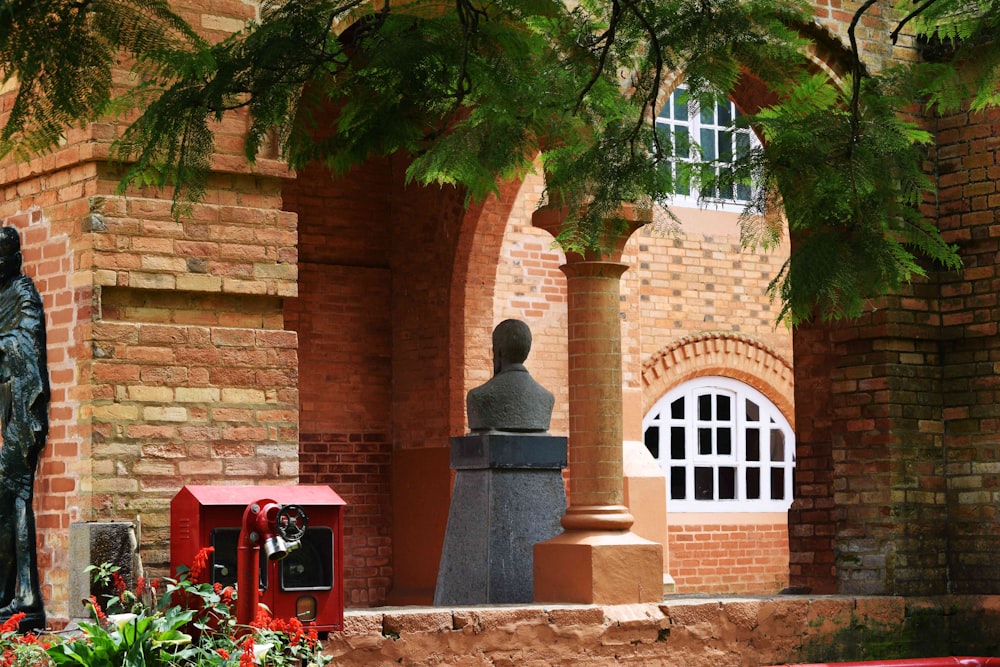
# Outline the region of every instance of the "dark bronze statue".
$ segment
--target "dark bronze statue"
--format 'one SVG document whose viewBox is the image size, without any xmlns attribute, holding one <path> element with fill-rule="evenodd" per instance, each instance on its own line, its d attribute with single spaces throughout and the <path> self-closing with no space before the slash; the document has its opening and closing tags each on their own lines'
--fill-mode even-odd
<svg viewBox="0 0 1000 667">
<path fill-rule="evenodd" d="M 7 618 L 19 612 L 26 613 L 21 630 L 44 627 L 44 613 L 37 568 L 35 521 L 32 505 L 34 476 L 47 434 L 50 391 L 46 357 L 45 319 L 42 299 L 31 279 L 21 273 L 22 261 L 18 231 L 11 227 L 2 227 L 0 231 L 0 423 L 3 443 L 0 449 L 0 618 Z"/>
<path fill-rule="evenodd" d="M 467 395 L 467 413 L 470 430 L 474 432 L 499 431 L 528 433 L 535 432 L 546 432 L 549 428 L 554 402 L 553 394 L 539 384 L 530 376 L 524 364 L 531 348 L 532 338 L 528 325 L 520 320 L 508 319 L 496 325 L 493 335 L 494 376 L 486 383 L 469 391 Z"/>
</svg>

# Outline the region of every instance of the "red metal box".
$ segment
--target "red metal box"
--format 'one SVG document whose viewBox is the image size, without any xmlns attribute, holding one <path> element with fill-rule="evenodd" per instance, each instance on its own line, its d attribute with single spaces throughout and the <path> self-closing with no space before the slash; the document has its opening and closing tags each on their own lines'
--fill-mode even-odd
<svg viewBox="0 0 1000 667">
<path fill-rule="evenodd" d="M 275 618 L 298 617 L 307 629 L 314 629 L 321 633 L 342 629 L 344 612 L 343 568 L 343 509 L 346 502 L 328 486 L 184 486 L 171 501 L 171 571 L 175 576 L 180 566 L 190 566 L 198 552 L 204 547 L 214 547 L 209 581 L 233 586 L 237 578 L 237 549 L 243 514 L 249 504 L 264 500 L 271 500 L 281 505 L 299 505 L 308 516 L 308 525 L 299 547 L 282 560 L 269 560 L 261 554 L 259 602 L 267 606 Z"/>
</svg>

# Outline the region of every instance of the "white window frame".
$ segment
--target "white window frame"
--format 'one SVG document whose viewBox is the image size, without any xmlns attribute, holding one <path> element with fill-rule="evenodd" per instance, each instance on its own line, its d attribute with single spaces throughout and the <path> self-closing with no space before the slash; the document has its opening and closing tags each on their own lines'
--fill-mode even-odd
<svg viewBox="0 0 1000 667">
<path fill-rule="evenodd" d="M 766 396 L 745 383 L 725 377 L 705 376 L 685 382 L 660 398 L 643 419 L 644 442 L 652 455 L 651 440 L 655 439 L 658 455 L 654 456 L 666 476 L 667 490 L 667 507 L 669 512 L 787 512 L 793 500 L 793 473 L 795 462 L 795 438 L 788 421 Z M 695 499 L 695 468 L 712 470 L 712 499 Z M 734 499 L 718 499 L 722 487 L 720 468 L 734 469 Z M 750 467 L 759 469 L 757 484 L 759 498 L 747 498 L 747 471 Z M 672 458 L 671 443 L 673 429 L 683 429 L 683 458 Z M 757 461 L 747 461 L 747 429 L 758 431 Z M 681 491 L 672 489 L 672 469 L 684 469 L 684 498 L 673 498 Z M 784 498 L 771 499 L 771 470 L 781 476 Z M 698 413 L 698 398 L 710 395 L 712 406 L 710 419 L 702 419 Z M 721 420 L 717 412 L 716 396 L 730 396 L 729 417 Z M 671 405 L 683 398 L 684 414 L 679 419 L 671 415 Z M 747 400 L 757 405 L 759 420 L 747 419 Z M 726 452 L 725 438 L 719 438 L 729 429 L 729 452 Z M 780 454 L 773 456 L 772 447 L 780 448 Z"/>
<path fill-rule="evenodd" d="M 701 150 L 708 159 L 717 159 L 721 135 L 729 134 L 732 152 L 734 156 L 759 147 L 760 143 L 755 134 L 747 128 L 735 128 L 735 121 L 742 114 L 733 102 L 729 99 L 728 120 L 717 102 L 711 110 L 701 110 L 690 100 L 686 106 L 686 114 L 679 113 L 681 106 L 677 97 L 687 93 L 687 88 L 681 85 L 672 92 L 658 114 L 655 122 L 657 130 L 661 131 L 661 137 L 669 137 L 672 152 L 677 150 L 676 136 L 679 130 L 687 133 L 690 149 L 687 155 L 674 153 L 675 159 L 670 165 L 676 180 L 678 175 L 677 162 L 695 162 L 694 152 Z M 672 196 L 666 204 L 673 206 L 705 208 L 709 207 L 725 211 L 738 213 L 744 210 L 751 197 L 750 186 L 740 186 L 748 188 L 744 197 L 700 197 L 695 183 L 689 183 L 689 193 L 679 193 Z M 701 141 L 710 137 L 711 141 Z"/>
</svg>

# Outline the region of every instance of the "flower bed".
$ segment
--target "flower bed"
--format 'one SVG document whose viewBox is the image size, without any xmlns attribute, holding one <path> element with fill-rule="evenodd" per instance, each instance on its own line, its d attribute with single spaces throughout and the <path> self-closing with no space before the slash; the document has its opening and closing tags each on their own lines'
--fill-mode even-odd
<svg viewBox="0 0 1000 667">
<path fill-rule="evenodd" d="M 331 660 L 323 656 L 315 631 L 307 631 L 298 619 L 273 619 L 264 606 L 259 606 L 254 620 L 247 626 L 237 625 L 235 617 L 236 590 L 203 582 L 212 549 L 203 549 L 189 571 L 181 573 L 180 578 L 149 581 L 140 578 L 131 590 L 113 566 L 89 567 L 95 581 L 111 592 L 101 598 L 91 596 L 89 603 L 93 618 L 91 622 L 79 622 L 79 631 L 54 634 L 18 633 L 18 625 L 24 614 L 16 614 L 0 626 L 0 667 L 51 667 L 64 665 L 90 667 L 248 667 L 255 665 L 274 667 L 321 667 Z"/>
</svg>

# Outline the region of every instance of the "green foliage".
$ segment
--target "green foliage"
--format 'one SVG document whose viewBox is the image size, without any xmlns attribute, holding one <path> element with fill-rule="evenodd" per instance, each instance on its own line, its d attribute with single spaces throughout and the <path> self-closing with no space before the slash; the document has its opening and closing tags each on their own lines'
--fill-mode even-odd
<svg viewBox="0 0 1000 667">
<path fill-rule="evenodd" d="M 0 58 L 5 84 L 17 85 L 17 94 L 0 137 L 0 153 L 14 152 L 19 158 L 28 158 L 53 146 L 69 127 L 99 117 L 109 109 L 113 83 L 113 70 L 124 58 L 163 51 L 174 45 L 195 45 L 198 40 L 189 26 L 170 11 L 166 0 L 6 0 L 0 4 Z"/>
<path fill-rule="evenodd" d="M 973 111 L 1000 104 L 1000 39 L 1000 5 L 990 0 L 957 0 L 953 2 L 929 2 L 913 19 L 913 24 L 928 53 L 928 62 L 918 64 L 908 72 L 918 93 L 931 104 L 945 111 L 954 111 L 966 102 Z"/>
<path fill-rule="evenodd" d="M 149 616 L 144 613 L 134 614 L 123 614 L 109 618 L 107 623 L 79 623 L 80 627 L 87 636 L 88 641 L 73 641 L 56 643 L 47 651 L 54 665 L 79 665 L 85 667 L 165 667 L 172 664 L 181 664 L 193 651 L 189 646 L 192 637 L 179 630 L 194 617 L 194 612 L 173 607 L 160 614 Z"/>
<path fill-rule="evenodd" d="M 766 244 L 774 239 L 766 235 L 772 228 L 753 219 L 783 204 L 789 227 L 796 240 L 796 249 L 768 289 L 784 305 L 780 316 L 797 323 L 817 316 L 825 320 L 859 316 L 871 296 L 896 291 L 913 277 L 927 274 L 913 253 L 919 253 L 950 269 L 960 266 L 956 248 L 944 243 L 935 227 L 923 217 L 920 207 L 932 186 L 922 167 L 922 152 L 913 148 L 927 143 L 931 137 L 896 112 L 892 92 L 873 78 L 864 79 L 857 102 L 858 116 L 850 112 L 850 93 L 830 88 L 822 75 L 816 75 L 791 91 L 783 101 L 749 119 L 764 133 L 765 145 L 752 159 L 760 189 L 756 199 L 743 217 L 749 221 L 746 230 L 760 230 L 756 239 L 751 231 L 749 240 Z"/>
<path fill-rule="evenodd" d="M 293 168 L 320 161 L 336 176 L 373 157 L 404 155 L 411 182 L 457 186 L 473 202 L 496 192 L 498 182 L 543 169 L 548 203 L 568 206 L 572 214 L 559 239 L 566 250 L 599 250 L 623 203 L 646 206 L 673 193 L 676 157 L 650 125 L 680 71 L 694 100 L 706 105 L 730 95 L 743 81 L 756 80 L 781 98 L 750 121 L 767 139 L 766 148 L 721 173 L 711 165 L 681 165 L 680 172 L 708 185 L 717 178 L 762 184 L 743 225 L 747 243 L 773 245 L 781 228 L 776 211 L 783 204 L 797 241 L 795 254 L 771 289 L 790 321 L 856 316 L 868 298 L 892 290 L 924 272 L 922 257 L 954 268 L 958 256 L 919 214 L 919 204 L 933 193 L 920 168 L 926 136 L 904 121 L 908 106 L 918 99 L 947 110 L 967 101 L 974 110 L 1000 103 L 1000 5 L 991 0 L 926 0 L 897 6 L 898 30 L 915 30 L 923 43 L 946 47 L 951 60 L 903 65 L 883 72 L 868 72 L 850 25 L 853 77 L 843 91 L 834 80 L 810 75 L 807 2 L 800 0 L 466 0 L 412 0 L 382 4 L 351 0 L 263 0 L 258 18 L 243 30 L 213 44 L 199 37 L 160 0 L 0 0 L 0 65 L 18 93 L 0 139 L 0 150 L 26 157 L 54 145 L 66 128 L 104 115 L 127 114 L 113 155 L 128 166 L 122 186 L 174 187 L 177 213 L 204 195 L 219 122 L 236 114 L 246 118 L 245 155 L 253 163 L 266 145 L 274 145 Z M 135 84 L 116 91 L 113 72 L 130 70 Z M 868 0 L 857 9 L 855 24 L 878 1 Z"/>
<path fill-rule="evenodd" d="M 195 581 L 207 563 L 207 550 L 203 550 L 190 572 L 185 571 L 178 580 L 168 579 L 150 586 L 141 578 L 135 589 L 126 589 L 117 568 L 106 564 L 87 568 L 96 583 L 110 585 L 117 592 L 90 600 L 93 621 L 79 623 L 79 633 L 38 637 L 16 633 L 17 623 L 23 615 L 16 615 L 0 627 L 0 664 L 21 667 L 71 666 L 88 667 L 233 667 L 250 664 L 272 667 L 325 666 L 332 660 L 324 654 L 314 631 L 307 631 L 297 619 L 272 619 L 262 606 L 250 626 L 238 626 L 234 617 L 235 590 Z"/>
</svg>

